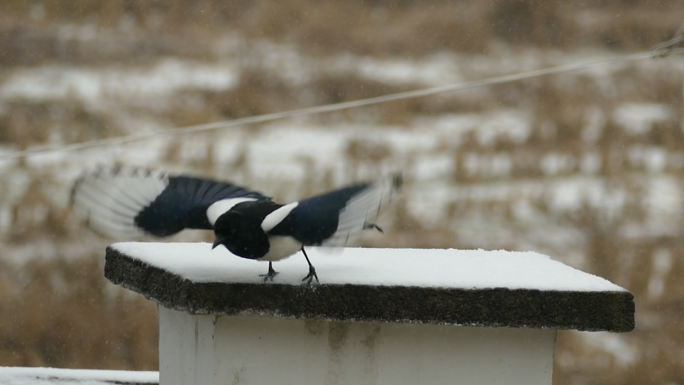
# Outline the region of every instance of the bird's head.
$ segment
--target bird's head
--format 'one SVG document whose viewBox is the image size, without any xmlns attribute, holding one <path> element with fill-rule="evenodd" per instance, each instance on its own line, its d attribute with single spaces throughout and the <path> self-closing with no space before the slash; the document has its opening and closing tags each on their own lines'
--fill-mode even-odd
<svg viewBox="0 0 684 385">
<path fill-rule="evenodd" d="M 268 238 L 260 225 L 261 219 L 257 217 L 256 220 L 254 218 L 239 212 L 230 211 L 219 217 L 214 224 L 214 231 L 215 239 L 213 243 L 212 248 L 222 245 L 231 253 L 244 258 L 255 259 L 264 256 L 269 250 L 270 246 Z"/>
<path fill-rule="evenodd" d="M 230 219 L 228 215 L 223 215 L 219 217 L 214 225 L 214 233 L 215 237 L 214 241 L 212 245 L 212 249 L 214 249 L 220 245 L 224 245 L 225 249 L 229 249 L 228 245 L 230 241 L 235 235 L 235 227 L 231 225 Z"/>
</svg>

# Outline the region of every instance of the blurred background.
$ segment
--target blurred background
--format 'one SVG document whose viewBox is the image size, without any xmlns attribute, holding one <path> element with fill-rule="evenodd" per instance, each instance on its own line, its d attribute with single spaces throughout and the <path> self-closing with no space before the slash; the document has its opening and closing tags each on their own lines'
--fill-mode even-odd
<svg viewBox="0 0 684 385">
<path fill-rule="evenodd" d="M 104 248 L 113 241 L 90 232 L 68 209 L 69 185 L 85 167 L 116 162 L 207 175 L 244 184 L 284 201 L 300 198 L 351 182 L 402 169 L 408 182 L 396 208 L 380 218 L 386 235 L 367 235 L 362 246 L 533 250 L 612 281 L 635 293 L 637 330 L 627 334 L 560 332 L 555 359 L 554 384 L 675 384 L 684 381 L 684 211 L 684 131 L 682 125 L 682 59 L 672 58 L 617 63 L 564 74 L 321 115 L 73 152 L 57 152 L 0 162 L 0 365 L 149 370 L 158 369 L 156 305 L 103 279 Z M 358 99 L 565 64 L 590 62 L 644 51 L 673 36 L 684 19 L 682 0 L 535 1 L 531 0 L 368 0 L 219 1 L 215 0 L 1 0 L 0 5 L 0 156 L 42 145 L 65 144 L 140 133 L 163 132 L 172 128 Z M 210 240 L 211 234 L 185 231 L 171 241 Z"/>
</svg>

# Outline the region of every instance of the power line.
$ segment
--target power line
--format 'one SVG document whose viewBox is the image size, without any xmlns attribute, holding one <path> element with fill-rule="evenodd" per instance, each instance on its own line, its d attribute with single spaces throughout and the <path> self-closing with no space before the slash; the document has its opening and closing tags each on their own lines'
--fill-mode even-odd
<svg viewBox="0 0 684 385">
<path fill-rule="evenodd" d="M 232 120 L 177 128 L 155 133 L 137 134 L 64 145 L 57 145 L 35 148 L 18 152 L 8 155 L 0 156 L 0 160 L 10 160 L 40 154 L 64 151 L 72 151 L 102 146 L 118 145 L 148 140 L 155 138 L 183 135 L 220 129 L 242 125 L 267 122 L 294 117 L 339 111 L 393 101 L 410 99 L 473 88 L 518 81 L 546 75 L 557 74 L 624 62 L 635 61 L 648 58 L 661 57 L 682 53 L 682 49 L 671 49 L 664 53 L 660 50 L 617 57 L 588 63 L 569 64 L 549 68 L 493 77 L 481 80 L 439 86 L 359 100 L 279 112 Z"/>
</svg>

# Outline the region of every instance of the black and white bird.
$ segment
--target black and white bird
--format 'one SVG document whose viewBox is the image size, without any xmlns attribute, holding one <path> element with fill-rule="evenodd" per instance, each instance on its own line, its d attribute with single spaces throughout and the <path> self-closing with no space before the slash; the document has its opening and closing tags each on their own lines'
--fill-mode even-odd
<svg viewBox="0 0 684 385">
<path fill-rule="evenodd" d="M 320 246 L 341 247 L 356 242 L 364 229 L 383 230 L 374 223 L 382 208 L 388 204 L 401 186 L 401 176 L 394 176 L 376 183 L 360 183 L 302 200 L 283 205 L 260 193 L 226 182 L 184 175 L 172 175 L 162 172 L 129 167 L 116 166 L 108 168 L 102 167 L 81 176 L 73 185 L 71 199 L 75 208 L 85 213 L 89 224 L 93 229 L 108 236 L 130 240 L 149 234 L 160 237 L 172 236 L 184 229 L 205 229 L 214 231 L 215 238 L 212 249 L 222 245 L 238 257 L 270 262 L 264 280 L 273 279 L 277 273 L 273 268 L 272 263 L 302 251 L 309 266 L 309 273 L 303 280 L 310 284 L 314 278 L 318 281 L 316 272 L 305 251 L 304 246 Z"/>
</svg>

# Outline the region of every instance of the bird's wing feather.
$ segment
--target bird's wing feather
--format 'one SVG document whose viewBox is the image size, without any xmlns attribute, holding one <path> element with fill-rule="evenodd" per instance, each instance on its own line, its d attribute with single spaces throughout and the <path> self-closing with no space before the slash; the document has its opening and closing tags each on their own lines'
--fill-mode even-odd
<svg viewBox="0 0 684 385">
<path fill-rule="evenodd" d="M 378 183 L 369 186 L 351 198 L 340 212 L 337 229 L 333 235 L 322 243 L 323 246 L 338 247 L 357 243 L 362 231 L 367 228 L 369 224 L 374 224 L 379 214 L 391 201 L 400 187 L 401 183 L 400 177 L 393 177 L 382 180 Z"/>
<path fill-rule="evenodd" d="M 146 233 L 158 236 L 170 236 L 186 228 L 203 229 L 212 229 L 205 212 L 211 204 L 224 199 L 239 197 L 247 197 L 259 200 L 271 200 L 262 194 L 228 183 L 202 178 L 180 175 L 175 176 L 157 171 L 150 171 L 138 168 L 116 166 L 108 168 L 101 167 L 92 172 L 87 172 L 76 181 L 72 189 L 72 202 L 76 209 L 87 214 L 89 224 L 94 230 L 116 238 L 133 239 L 141 237 Z"/>
<path fill-rule="evenodd" d="M 289 215 L 273 228 L 270 234 L 279 235 L 291 235 L 301 242 L 306 245 L 318 245 L 339 247 L 356 242 L 364 228 L 368 228 L 368 224 L 373 223 L 384 206 L 388 204 L 400 186 L 402 178 L 395 176 L 374 184 L 360 184 L 347 187 L 300 201 L 297 206 L 292 209 Z"/>
</svg>

